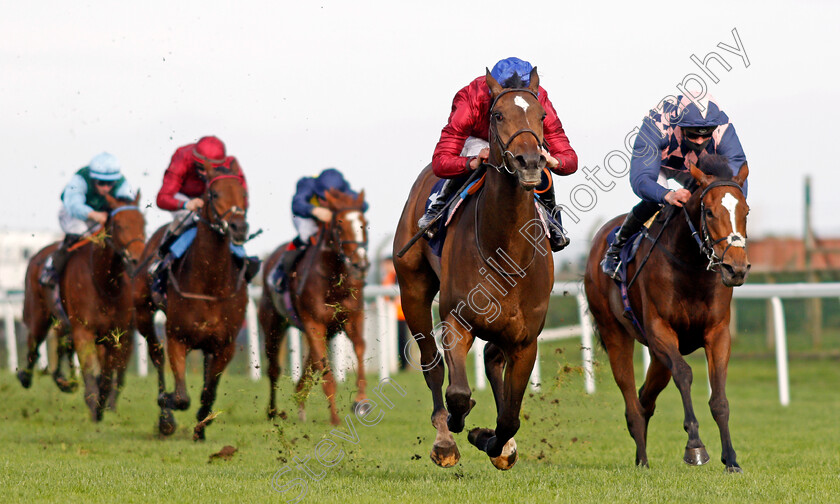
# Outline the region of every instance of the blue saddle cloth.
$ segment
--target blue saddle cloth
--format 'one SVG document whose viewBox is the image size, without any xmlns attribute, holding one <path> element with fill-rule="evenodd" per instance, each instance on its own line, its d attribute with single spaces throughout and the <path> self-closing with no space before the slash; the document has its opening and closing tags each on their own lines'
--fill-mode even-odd
<svg viewBox="0 0 840 504">
<path fill-rule="evenodd" d="M 183 232 L 170 247 L 171 253 L 177 258 L 181 258 L 195 239 L 197 231 L 197 227 L 191 227 Z M 246 257 L 244 247 L 230 243 L 230 248 L 233 254 L 241 258 Z"/>
<path fill-rule="evenodd" d="M 298 329 L 304 331 L 303 326 L 294 306 L 288 284 L 288 277 L 284 269 L 284 263 L 285 255 L 292 251 L 286 250 L 282 255 L 268 275 L 272 288 L 279 299 L 272 299 L 275 306 L 281 313 L 285 315 L 289 322 Z M 301 259 L 300 257 L 295 261 L 295 265 Z"/>
<path fill-rule="evenodd" d="M 634 326 L 646 340 L 647 339 L 644 329 L 635 314 L 630 304 L 628 293 L 627 276 L 628 266 L 634 259 L 638 251 L 641 242 L 647 234 L 646 227 L 643 230 L 631 236 L 620 252 L 619 256 L 621 261 L 617 273 L 615 280 L 620 290 L 624 311 L 624 316 L 633 323 Z M 607 236 L 607 244 L 608 246 L 615 242 L 616 233 L 620 227 L 616 226 Z"/>
</svg>

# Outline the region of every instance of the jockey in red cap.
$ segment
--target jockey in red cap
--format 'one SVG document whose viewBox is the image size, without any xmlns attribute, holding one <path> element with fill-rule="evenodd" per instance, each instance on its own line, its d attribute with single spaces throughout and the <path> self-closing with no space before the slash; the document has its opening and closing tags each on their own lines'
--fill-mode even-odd
<svg viewBox="0 0 840 504">
<path fill-rule="evenodd" d="M 172 156 L 169 166 L 164 174 L 162 186 L 157 195 L 156 203 L 160 209 L 172 212 L 173 219 L 160 245 L 158 253 L 161 260 L 152 265 L 152 276 L 156 281 L 155 289 L 166 265 L 178 257 L 172 257 L 170 249 L 183 232 L 195 224 L 191 217 L 204 206 L 203 195 L 206 189 L 207 180 L 206 175 L 209 168 L 225 168 L 238 171 L 243 185 L 247 192 L 247 186 L 244 175 L 235 157 L 227 155 L 224 143 L 216 136 L 204 136 L 195 143 L 179 147 Z M 259 268 L 259 260 L 250 257 L 247 264 Z M 249 270 L 245 277 L 249 280 L 257 273 Z"/>
<path fill-rule="evenodd" d="M 435 175 L 441 178 L 449 179 L 432 201 L 424 216 L 417 222 L 420 228 L 426 228 L 444 207 L 450 195 L 463 184 L 472 170 L 476 170 L 489 156 L 489 111 L 492 99 L 485 77 L 481 75 L 455 94 L 448 122 L 443 129 L 433 155 L 432 166 Z M 577 155 L 571 146 L 556 112 L 544 89 L 540 87 L 538 91 L 538 100 L 545 110 L 544 138 L 549 150 L 543 150 L 547 168 L 557 175 L 569 175 L 577 171 Z M 559 208 L 555 204 L 553 184 L 549 175 L 544 173 L 543 180 L 535 192 L 547 211 L 552 251 L 562 250 L 569 242 L 559 222 L 560 216 Z M 532 67 L 531 63 L 514 57 L 497 61 L 490 73 L 503 88 L 528 87 Z"/>
</svg>

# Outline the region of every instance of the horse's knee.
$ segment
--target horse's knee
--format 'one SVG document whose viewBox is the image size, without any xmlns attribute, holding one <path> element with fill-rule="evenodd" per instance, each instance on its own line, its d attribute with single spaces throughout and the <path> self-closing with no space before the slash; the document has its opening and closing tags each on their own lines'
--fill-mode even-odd
<svg viewBox="0 0 840 504">
<path fill-rule="evenodd" d="M 469 389 L 462 389 L 452 386 L 448 386 L 446 393 L 446 397 L 447 409 L 454 414 L 462 414 L 470 408 L 470 404 L 471 394 Z"/>
</svg>

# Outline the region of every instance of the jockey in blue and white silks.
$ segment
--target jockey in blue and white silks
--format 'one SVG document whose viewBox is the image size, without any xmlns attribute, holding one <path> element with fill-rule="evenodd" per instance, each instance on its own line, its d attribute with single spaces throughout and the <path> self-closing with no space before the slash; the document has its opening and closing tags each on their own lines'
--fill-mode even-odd
<svg viewBox="0 0 840 504">
<path fill-rule="evenodd" d="M 706 94 L 703 98 L 693 98 L 680 95 L 673 101 L 664 100 L 645 117 L 635 141 L 630 168 L 630 181 L 633 192 L 643 200 L 633 208 L 616 234 L 616 239 L 609 247 L 601 264 L 603 271 L 614 279 L 620 262 L 619 252 L 629 238 L 637 232 L 665 203 L 681 207 L 692 195 L 687 188 L 671 190 L 666 187 L 667 179 L 674 179 L 684 187 L 694 182 L 689 171 L 690 164 L 696 165 L 701 157 L 710 154 L 726 156 L 734 177 L 747 160 L 734 127 L 726 114 L 711 95 Z M 746 182 L 743 191 L 747 194 Z"/>
<path fill-rule="evenodd" d="M 307 245 L 310 240 L 318 231 L 318 221 L 329 222 L 332 218 L 332 212 L 328 209 L 319 205 L 319 198 L 324 198 L 327 190 L 334 189 L 346 194 L 356 197 L 358 193 L 352 190 L 349 184 L 344 178 L 340 171 L 334 168 L 326 168 L 316 177 L 304 177 L 299 180 L 296 187 L 296 192 L 292 200 L 293 222 L 299 236 L 295 239 L 295 245 L 299 247 Z M 363 211 L 367 211 L 369 205 L 365 202 Z"/>
</svg>

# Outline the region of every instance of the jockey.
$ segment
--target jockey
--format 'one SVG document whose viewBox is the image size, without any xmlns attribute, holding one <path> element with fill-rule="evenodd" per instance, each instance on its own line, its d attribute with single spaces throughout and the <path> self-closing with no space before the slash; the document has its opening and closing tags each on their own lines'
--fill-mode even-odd
<svg viewBox="0 0 840 504">
<path fill-rule="evenodd" d="M 489 110 L 492 103 L 490 92 L 484 75 L 474 80 L 455 95 L 447 125 L 443 128 L 434 152 L 432 163 L 434 173 L 437 177 L 448 179 L 423 216 L 418 222 L 420 228 L 426 228 L 441 211 L 449 198 L 465 181 L 472 170 L 476 170 L 489 156 Z M 538 98 L 546 113 L 544 124 L 544 138 L 549 147 L 548 151 L 543 150 L 547 168 L 559 175 L 569 175 L 577 171 L 577 155 L 570 145 L 558 116 L 544 89 L 539 87 Z M 559 251 L 570 243 L 559 223 L 560 211 L 556 206 L 552 181 L 544 173 L 543 180 L 535 191 L 540 201 L 551 215 L 549 228 L 552 251 Z M 490 73 L 503 88 L 528 87 L 532 64 L 514 57 L 497 61 Z"/>
<path fill-rule="evenodd" d="M 297 248 L 302 248 L 309 244 L 312 238 L 318 231 L 318 222 L 329 223 L 332 218 L 332 212 L 327 208 L 319 205 L 319 198 L 324 198 L 326 191 L 330 189 L 335 189 L 355 197 L 359 194 L 352 190 L 349 184 L 338 170 L 334 168 L 326 168 L 316 177 L 303 177 L 298 181 L 295 195 L 293 196 L 292 203 L 293 223 L 299 235 L 293 240 Z M 369 205 L 365 201 L 363 211 L 367 211 Z"/>
<path fill-rule="evenodd" d="M 208 168 L 217 168 L 238 169 L 244 187 L 248 191 L 244 175 L 235 157 L 226 155 L 225 144 L 216 136 L 204 136 L 195 143 L 179 147 L 172 156 L 169 166 L 164 174 L 162 186 L 158 193 L 156 201 L 158 208 L 172 212 L 173 220 L 160 244 L 158 254 L 161 259 L 152 265 L 151 274 L 155 284 L 153 290 L 161 291 L 163 287 L 162 274 L 166 266 L 181 256 L 172 252 L 172 246 L 185 230 L 193 226 L 195 221 L 190 218 L 204 206 L 203 196 L 207 182 L 206 176 Z M 248 281 L 256 275 L 260 262 L 255 258 L 248 258 L 246 277 Z"/>
<path fill-rule="evenodd" d="M 657 109 L 652 109 L 644 119 L 635 141 L 630 170 L 630 180 L 633 192 L 643 200 L 633 208 L 616 234 L 616 239 L 606 252 L 601 264 L 603 271 L 614 279 L 620 263 L 619 253 L 624 245 L 665 203 L 681 207 L 690 199 L 691 193 L 688 189 L 694 182 L 689 172 L 690 164 L 698 164 L 698 159 L 710 153 L 727 156 L 733 175 L 737 175 L 746 158 L 734 127 L 726 114 L 711 95 L 706 95 L 699 100 L 680 95 L 676 97 L 676 102 L 663 101 Z M 666 179 L 674 179 L 684 187 L 677 190 L 670 190 L 664 186 Z M 747 189 L 746 184 L 743 189 L 745 196 Z"/>
<path fill-rule="evenodd" d="M 77 171 L 63 190 L 61 197 L 63 204 L 59 212 L 59 223 L 66 236 L 59 248 L 52 253 L 45 263 L 40 279 L 41 283 L 46 286 L 56 286 L 70 255 L 69 247 L 96 226 L 104 226 L 108 220 L 110 208 L 105 197 L 108 194 L 115 198 L 133 200 L 136 194 L 133 188 L 126 182 L 116 157 L 110 153 L 104 152 L 94 157 L 87 166 Z"/>
</svg>

